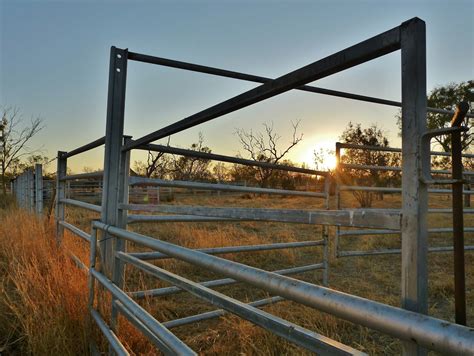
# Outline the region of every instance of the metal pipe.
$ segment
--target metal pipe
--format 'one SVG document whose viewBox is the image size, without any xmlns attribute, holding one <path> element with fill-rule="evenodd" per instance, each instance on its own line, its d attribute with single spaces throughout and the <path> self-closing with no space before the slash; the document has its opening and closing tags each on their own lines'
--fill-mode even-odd
<svg viewBox="0 0 474 356">
<path fill-rule="evenodd" d="M 350 186 L 344 185 L 339 187 L 341 191 L 369 191 L 374 192 L 397 193 L 402 193 L 402 188 L 381 187 L 367 186 Z M 452 190 L 448 189 L 428 189 L 428 192 L 434 194 L 452 194 Z M 474 195 L 474 191 L 465 190 L 463 191 L 461 190 L 462 194 L 470 195 Z M 462 190 L 462 185 L 461 188 Z"/>
<path fill-rule="evenodd" d="M 105 142 L 105 136 L 96 140 L 84 145 L 77 148 L 73 150 L 68 152 L 65 154 L 65 158 L 69 158 L 78 154 L 82 153 L 100 146 L 104 144 Z"/>
<path fill-rule="evenodd" d="M 252 322 L 267 330 L 271 331 L 277 335 L 306 349 L 316 353 L 327 353 L 337 355 L 351 355 L 353 349 L 347 350 L 345 345 L 336 345 L 334 341 L 328 338 L 308 330 L 256 308 L 189 280 L 144 261 L 140 260 L 122 252 L 118 252 L 119 258 L 147 273 L 155 277 L 170 283 L 182 289 L 199 298 Z M 362 354 L 358 352 L 355 354 Z"/>
<path fill-rule="evenodd" d="M 99 171 L 101 172 L 94 172 L 84 173 L 66 176 L 60 179 L 63 181 L 70 180 L 82 179 L 101 178 L 103 177 L 103 171 Z"/>
<path fill-rule="evenodd" d="M 72 205 L 75 206 L 89 210 L 95 211 L 100 213 L 102 209 L 101 206 L 72 199 L 60 199 L 60 203 L 68 205 Z"/>
<path fill-rule="evenodd" d="M 183 292 L 183 290 L 177 287 L 174 286 L 170 287 L 166 287 L 142 291 L 129 292 L 128 294 L 132 297 L 138 299 L 149 297 L 163 296 Z M 323 263 L 319 263 L 300 267 L 296 267 L 288 269 L 277 270 L 272 272 L 277 274 L 284 275 L 289 275 L 312 271 L 325 268 Z M 215 287 L 234 284 L 239 282 L 233 279 L 229 278 L 214 280 L 202 282 L 198 283 L 203 286 L 208 287 Z M 128 253 L 129 256 L 135 257 L 133 253 Z"/>
<path fill-rule="evenodd" d="M 75 226 L 71 224 L 64 221 L 60 221 L 57 223 L 70 231 L 83 239 L 88 242 L 90 242 L 90 234 L 87 233 Z"/>
<path fill-rule="evenodd" d="M 275 80 L 270 78 L 212 67 L 200 65 L 179 61 L 153 56 L 133 52 L 129 52 L 129 59 L 140 62 L 175 68 L 224 77 L 259 83 L 266 83 Z M 339 91 L 323 88 L 306 85 L 303 85 L 294 89 L 298 90 L 326 95 L 367 102 L 397 107 L 401 107 L 401 102 L 379 98 Z M 427 110 L 429 112 L 452 115 L 454 111 L 428 107 Z M 474 115 L 470 114 L 469 117 L 473 117 Z"/>
<path fill-rule="evenodd" d="M 382 332 L 404 340 L 408 340 L 437 351 L 448 353 L 470 353 L 474 348 L 474 329 L 457 325 L 438 319 L 333 290 L 271 273 L 245 265 L 206 254 L 111 226 L 98 222 L 92 222 L 95 227 L 108 232 L 116 236 L 156 250 L 189 263 L 246 283 L 302 304 Z"/>
<path fill-rule="evenodd" d="M 401 148 L 386 147 L 376 146 L 365 145 L 353 144 L 337 142 L 336 145 L 339 145 L 340 148 L 357 149 L 377 151 L 390 152 L 395 152 L 400 153 L 402 152 Z M 441 156 L 451 156 L 451 153 L 447 152 L 435 151 L 430 151 L 430 155 Z M 462 154 L 462 157 L 467 158 L 474 158 L 474 154 L 464 153 L 466 154 Z"/>
<path fill-rule="evenodd" d="M 292 196 L 298 196 L 317 197 L 324 198 L 327 194 L 320 192 L 299 191 L 293 190 L 277 189 L 253 187 L 231 185 L 218 183 L 205 183 L 189 181 L 170 180 L 166 180 L 154 178 L 136 177 L 130 177 L 130 185 L 154 185 L 162 187 L 171 187 L 193 189 L 211 190 L 222 191 L 241 192 L 263 194 L 285 195 Z"/>
<path fill-rule="evenodd" d="M 463 174 L 461 133 L 456 131 L 451 134 L 451 140 L 452 148 L 451 152 L 452 170 L 452 179 L 457 180 L 452 185 L 453 232 L 454 264 L 455 309 L 455 319 L 457 324 L 466 325 L 466 303 L 465 280 L 464 238 L 463 196 Z M 456 112 L 451 121 L 452 127 L 460 127 L 469 108 L 468 102 L 463 102 L 458 105 Z"/>
<path fill-rule="evenodd" d="M 121 150 L 129 150 L 168 136 L 233 112 L 311 82 L 328 76 L 395 51 L 400 48 L 400 26 L 390 30 L 312 63 L 273 80 L 213 106 L 144 136 L 123 146 Z"/>
<path fill-rule="evenodd" d="M 98 312 L 94 309 L 91 310 L 91 315 L 94 320 L 111 346 L 118 356 L 128 356 L 129 354 L 125 347 L 123 345 L 115 334 L 107 325 Z"/>
<path fill-rule="evenodd" d="M 137 318 L 120 302 L 116 300 L 111 301 L 115 307 L 141 332 L 159 349 L 166 355 L 176 355 L 158 338 Z M 169 329 L 166 325 L 165 327 Z"/>
<path fill-rule="evenodd" d="M 396 254 L 400 254 L 402 250 L 398 249 L 379 249 L 381 250 L 361 251 L 345 251 L 339 252 L 338 257 L 346 257 L 367 256 L 375 255 Z M 428 252 L 449 252 L 453 251 L 453 246 L 441 246 L 439 247 L 434 247 L 428 248 Z M 465 246 L 465 251 L 474 251 L 474 246 Z"/>
<path fill-rule="evenodd" d="M 116 286 L 102 274 L 92 268 L 90 270 L 90 274 L 106 288 L 115 297 L 128 309 L 151 331 L 171 350 L 180 355 L 195 355 L 197 354 L 154 318 L 144 309 L 134 301 L 124 292 Z"/>
<path fill-rule="evenodd" d="M 40 164 L 35 164 L 35 172 L 34 176 L 35 180 L 35 203 L 36 213 L 40 215 L 43 211 L 43 191 L 44 193 L 43 184 L 43 172 L 42 165 Z"/>
<path fill-rule="evenodd" d="M 215 310 L 198 314 L 169 321 L 163 322 L 163 325 L 169 329 L 193 323 L 211 319 L 219 317 L 224 315 L 228 312 L 223 309 Z M 248 303 L 247 304 L 254 307 L 259 307 L 275 303 L 286 300 L 277 296 L 263 299 Z"/>
<path fill-rule="evenodd" d="M 220 217 L 238 220 L 267 221 L 308 224 L 345 226 L 375 228 L 385 228 L 398 230 L 400 227 L 400 210 L 390 209 L 362 209 L 340 210 L 315 210 L 281 209 L 245 208 L 220 208 L 201 206 L 169 205 L 125 204 L 119 204 L 119 209 L 136 210 L 177 214 L 181 214 L 203 216 Z"/>
<path fill-rule="evenodd" d="M 251 252 L 273 250 L 283 249 L 300 248 L 319 246 L 324 245 L 324 240 L 317 240 L 315 241 L 291 242 L 267 244 L 253 245 L 231 246 L 212 248 L 205 248 L 195 249 L 195 251 L 199 251 L 205 253 L 213 255 L 220 254 L 234 253 Z M 132 256 L 143 260 L 147 260 L 166 259 L 170 257 L 166 255 L 159 252 L 136 252 L 134 253 L 130 253 Z"/>
<path fill-rule="evenodd" d="M 203 152 L 156 144 L 149 144 L 137 147 L 137 149 L 151 151 L 181 155 L 187 157 L 192 157 L 224 162 L 265 168 L 300 173 L 321 176 L 327 176 L 329 172 L 285 165 L 252 160 L 236 157 L 217 154 L 213 153 Z"/>
<path fill-rule="evenodd" d="M 204 222 L 227 221 L 235 221 L 235 220 L 224 218 L 211 217 L 187 215 L 144 215 L 130 214 L 127 218 L 127 223 L 129 224 L 133 223 L 152 222 Z"/>
<path fill-rule="evenodd" d="M 400 234 L 400 231 L 394 230 L 340 230 L 340 236 L 346 236 L 367 235 L 385 235 Z M 428 233 L 452 233 L 454 229 L 450 228 L 432 228 L 428 229 Z M 474 232 L 474 227 L 464 227 L 464 232 L 469 233 Z"/>
</svg>

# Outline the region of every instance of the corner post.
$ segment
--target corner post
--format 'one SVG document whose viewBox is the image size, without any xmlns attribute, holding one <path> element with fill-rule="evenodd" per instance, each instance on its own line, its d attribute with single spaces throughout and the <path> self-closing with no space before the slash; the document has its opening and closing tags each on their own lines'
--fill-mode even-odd
<svg viewBox="0 0 474 356">
<path fill-rule="evenodd" d="M 65 217 L 65 206 L 63 202 L 62 204 L 62 199 L 65 199 L 66 189 L 66 183 L 64 179 L 67 174 L 67 161 L 66 152 L 58 151 L 57 158 L 56 186 L 56 209 L 55 214 L 56 232 L 57 244 L 61 243 L 64 233 L 64 227 L 59 223 L 64 221 Z"/>
<path fill-rule="evenodd" d="M 42 165 L 40 164 L 36 164 L 35 167 L 35 192 L 36 210 L 37 215 L 41 215 L 43 211 L 43 178 Z"/>
<path fill-rule="evenodd" d="M 126 85 L 127 63 L 128 51 L 111 46 L 110 58 L 108 92 L 105 144 L 104 170 L 101 221 L 108 225 L 117 226 L 119 215 L 118 207 L 119 201 L 120 171 L 121 152 L 124 126 L 125 95 Z M 113 270 L 115 238 L 111 238 L 109 234 L 103 233 L 99 242 L 104 272 L 110 279 Z"/>
<path fill-rule="evenodd" d="M 422 314 L 428 314 L 428 293 L 427 254 L 428 250 L 427 229 L 428 193 L 426 184 L 420 179 L 423 172 L 429 174 L 430 168 L 429 147 L 421 148 L 421 138 L 426 130 L 426 45 L 425 22 L 416 18 L 402 24 L 400 28 L 402 76 L 402 209 L 401 229 L 402 249 L 401 263 L 402 269 L 402 308 Z M 423 355 L 427 352 L 412 342 L 404 342 L 403 347 L 403 355 Z"/>
</svg>

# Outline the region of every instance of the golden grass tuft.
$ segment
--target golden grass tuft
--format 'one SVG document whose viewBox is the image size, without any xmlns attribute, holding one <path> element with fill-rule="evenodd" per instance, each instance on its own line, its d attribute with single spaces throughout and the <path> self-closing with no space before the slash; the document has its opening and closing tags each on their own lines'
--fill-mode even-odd
<svg viewBox="0 0 474 356">
<path fill-rule="evenodd" d="M 33 354 L 37 355 L 50 354 L 73 355 L 88 353 L 88 331 L 86 327 L 87 303 L 87 294 L 86 275 L 75 266 L 62 249 L 57 247 L 53 237 L 53 227 L 51 223 L 20 210 L 11 210 L 7 212 L 0 212 L 0 354 Z"/>
</svg>

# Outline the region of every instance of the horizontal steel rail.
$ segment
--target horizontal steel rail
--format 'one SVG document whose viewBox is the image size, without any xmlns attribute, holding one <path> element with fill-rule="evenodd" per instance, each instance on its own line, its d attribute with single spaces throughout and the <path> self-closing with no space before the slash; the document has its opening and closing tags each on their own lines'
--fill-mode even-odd
<svg viewBox="0 0 474 356">
<path fill-rule="evenodd" d="M 365 165 L 357 164 L 339 163 L 339 168 L 351 169 L 364 170 L 388 171 L 402 171 L 401 167 L 393 166 L 383 166 Z M 434 174 L 451 174 L 451 171 L 447 170 L 432 170 L 431 173 Z M 464 176 L 474 175 L 474 172 L 470 171 L 464 171 L 463 174 Z"/>
<path fill-rule="evenodd" d="M 453 212 L 452 208 L 435 208 L 427 210 L 430 213 L 448 213 L 452 214 Z M 474 214 L 474 209 L 472 208 L 467 208 L 463 209 L 463 214 Z"/>
<path fill-rule="evenodd" d="M 324 245 L 324 240 L 316 240 L 315 241 L 311 241 L 289 242 L 268 244 L 250 245 L 232 246 L 196 249 L 194 250 L 213 255 L 220 254 L 235 253 L 250 252 L 297 248 L 304 248 Z M 156 251 L 154 252 L 138 252 L 130 253 L 131 256 L 144 260 L 166 259 L 171 257 Z"/>
<path fill-rule="evenodd" d="M 58 224 L 62 226 L 81 238 L 90 243 L 90 234 L 89 234 L 75 226 L 71 224 L 64 221 L 58 221 Z"/>
<path fill-rule="evenodd" d="M 239 72 L 232 71 L 174 60 L 153 56 L 132 52 L 128 52 L 128 59 L 135 61 L 181 69 L 185 70 L 241 80 L 259 83 L 265 83 L 270 82 L 275 79 Z M 373 103 L 397 107 L 401 107 L 401 102 L 379 98 L 339 91 L 323 88 L 305 85 L 295 88 L 297 90 L 320 94 Z M 455 111 L 428 107 L 427 108 L 428 112 L 438 113 L 442 114 L 453 115 Z M 467 117 L 474 117 L 474 114 L 468 114 Z"/>
<path fill-rule="evenodd" d="M 83 179 L 102 178 L 103 176 L 103 172 L 89 172 L 87 173 L 83 173 L 71 175 L 66 176 L 60 179 L 62 181 L 72 180 Z"/>
<path fill-rule="evenodd" d="M 354 231 L 348 230 L 340 230 L 339 236 L 347 236 L 370 235 L 387 235 L 400 234 L 400 231 L 392 230 L 352 230 Z M 427 233 L 452 233 L 454 229 L 450 228 L 430 228 Z M 463 231 L 467 233 L 474 232 L 474 227 L 465 227 Z"/>
<path fill-rule="evenodd" d="M 69 158 L 79 154 L 98 147 L 105 144 L 105 136 L 98 139 L 75 149 L 66 153 L 64 157 Z"/>
<path fill-rule="evenodd" d="M 340 191 L 366 191 L 373 192 L 394 193 L 401 193 L 403 188 L 387 187 L 364 186 L 356 186 L 340 185 L 339 188 Z"/>
<path fill-rule="evenodd" d="M 71 258 L 78 268 L 85 272 L 86 273 L 88 273 L 89 269 L 77 256 L 72 253 L 73 252 L 68 251 L 68 254 L 70 258 Z"/>
<path fill-rule="evenodd" d="M 401 148 L 386 147 L 376 146 L 364 145 L 345 143 L 337 142 L 335 147 L 350 149 L 359 149 L 363 150 L 376 151 L 391 152 L 402 153 Z M 434 151 L 430 151 L 430 155 L 435 156 L 451 156 L 451 152 Z M 465 153 L 461 155 L 466 158 L 474 158 L 474 154 Z"/>
<path fill-rule="evenodd" d="M 93 226 L 99 229 L 106 230 L 113 235 L 158 251 L 195 265 L 257 287 L 271 293 L 279 295 L 285 298 L 379 331 L 403 340 L 407 340 L 436 351 L 448 353 L 470 353 L 474 348 L 474 329 L 454 324 L 438 319 L 340 292 L 264 271 L 262 270 L 189 249 L 94 221 Z"/>
<path fill-rule="evenodd" d="M 215 318 L 225 315 L 228 312 L 222 309 L 206 312 L 190 316 L 163 322 L 164 326 L 170 329 L 193 323 L 199 322 Z M 253 307 L 260 307 L 286 300 L 282 298 L 277 296 L 263 299 L 248 303 L 247 304 Z"/>
<path fill-rule="evenodd" d="M 243 219 L 251 221 L 269 221 L 287 223 L 294 223 L 324 225 L 395 229 L 397 231 L 400 227 L 400 218 L 401 214 L 399 210 L 389 209 L 367 209 L 339 210 L 308 210 L 286 209 L 241 208 L 221 208 L 201 206 L 167 205 L 127 204 L 119 204 L 119 208 L 127 210 L 157 212 L 166 213 L 205 216 L 220 217 L 239 220 Z"/>
<path fill-rule="evenodd" d="M 252 187 L 232 185 L 217 183 L 205 183 L 189 181 L 170 180 L 166 180 L 154 178 L 136 177 L 129 177 L 129 184 L 133 186 L 136 185 L 153 185 L 163 187 L 185 188 L 190 189 L 195 189 L 238 192 L 247 193 L 267 194 L 278 195 L 299 196 L 316 197 L 325 198 L 327 194 L 323 192 L 318 192 L 302 191 L 279 189 Z"/>
<path fill-rule="evenodd" d="M 346 251 L 338 252 L 337 255 L 339 257 L 352 257 L 365 256 L 378 255 L 397 254 L 401 254 L 401 249 L 380 249 L 382 250 L 359 251 Z M 453 246 L 441 246 L 439 247 L 432 247 L 428 248 L 428 252 L 449 252 L 453 251 Z M 474 246 L 464 246 L 464 251 L 474 251 Z"/>
<path fill-rule="evenodd" d="M 273 80 L 195 114 L 144 136 L 123 146 L 123 150 L 129 150 L 171 135 L 233 112 L 316 80 L 344 70 L 400 49 L 400 28 L 397 27 L 345 49 Z"/>
<path fill-rule="evenodd" d="M 326 337 L 310 331 L 292 323 L 244 303 L 170 272 L 122 252 L 118 252 L 117 255 L 121 260 L 130 264 L 155 277 L 170 283 L 186 291 L 195 296 L 252 322 L 257 325 L 278 335 L 295 344 L 313 352 L 320 353 L 329 353 L 337 355 L 363 354 L 359 352 L 352 352 L 353 349 L 341 344 L 336 345 L 334 341 Z"/>
<path fill-rule="evenodd" d="M 148 297 L 153 297 L 169 295 L 179 293 L 184 291 L 177 287 L 173 286 L 171 287 L 166 287 L 153 289 L 149 290 L 129 292 L 128 295 L 136 299 L 142 299 Z M 276 274 L 285 275 L 289 275 L 298 274 L 310 271 L 324 269 L 324 263 L 315 264 L 287 269 L 278 270 L 271 272 Z M 240 282 L 230 278 L 224 278 L 226 279 L 221 279 L 202 282 L 198 282 L 203 286 L 208 287 L 216 287 L 230 285 L 235 284 Z M 129 256 L 135 257 L 133 253 L 128 253 Z"/>
<path fill-rule="evenodd" d="M 126 349 L 112 330 L 108 326 L 97 311 L 93 308 L 90 312 L 92 317 L 107 340 L 112 348 L 118 356 L 128 356 L 129 354 Z"/>
<path fill-rule="evenodd" d="M 340 191 L 365 191 L 372 192 L 395 193 L 402 193 L 402 188 L 383 187 L 367 186 L 352 186 L 342 185 L 338 187 Z M 452 190 L 448 189 L 428 189 L 428 192 L 434 194 L 452 194 Z M 464 190 L 462 194 L 469 195 L 474 194 L 474 190 Z"/>
<path fill-rule="evenodd" d="M 273 163 L 268 162 L 258 161 L 236 157 L 198 151 L 162 145 L 152 144 L 149 144 L 137 147 L 137 149 L 158 152 L 181 155 L 187 157 L 199 158 L 223 162 L 240 164 L 241 165 L 259 167 L 268 169 L 272 169 L 319 176 L 326 176 L 330 173 L 327 171 L 322 171 Z"/>
<path fill-rule="evenodd" d="M 158 337 L 169 350 L 171 350 L 177 354 L 184 355 L 197 355 L 190 348 L 160 323 L 150 315 L 147 311 L 134 301 L 124 292 L 102 274 L 91 267 L 90 272 L 91 276 L 99 282 L 103 286 L 118 300 L 139 320 L 152 332 Z"/>
<path fill-rule="evenodd" d="M 100 213 L 101 211 L 101 206 L 72 199 L 60 199 L 60 203 L 64 203 L 63 204 L 75 206 Z"/>
<path fill-rule="evenodd" d="M 236 221 L 232 219 L 213 217 L 200 216 L 186 215 L 145 215 L 131 214 L 127 216 L 127 223 L 129 224 L 133 223 L 156 222 L 204 222 L 227 221 Z"/>
<path fill-rule="evenodd" d="M 174 353 L 151 331 L 137 318 L 136 318 L 134 314 L 125 307 L 123 305 L 120 301 L 114 300 L 112 302 L 115 307 L 117 307 L 120 312 L 140 331 L 160 350 L 166 355 L 177 355 Z M 169 329 L 163 322 L 162 325 Z"/>
</svg>

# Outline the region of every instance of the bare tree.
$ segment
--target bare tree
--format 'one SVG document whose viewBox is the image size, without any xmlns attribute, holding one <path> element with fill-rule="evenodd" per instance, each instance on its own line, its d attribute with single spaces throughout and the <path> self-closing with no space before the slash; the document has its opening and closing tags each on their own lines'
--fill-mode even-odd
<svg viewBox="0 0 474 356">
<path fill-rule="evenodd" d="M 211 160 L 202 158 L 181 156 L 177 157 L 173 156 L 172 166 L 169 172 L 172 178 L 178 180 L 199 180 L 203 181 L 210 180 L 212 176 L 210 169 Z M 204 137 L 200 131 L 197 143 L 193 143 L 189 149 L 194 151 L 207 153 L 211 153 L 211 149 L 204 145 Z"/>
<path fill-rule="evenodd" d="M 298 128 L 300 121 L 291 122 L 293 130 L 292 134 L 292 138 L 289 144 L 283 149 L 279 149 L 279 143 L 281 136 L 274 131 L 273 121 L 271 124 L 264 123 L 264 132 L 260 132 L 254 133 L 253 130 L 247 131 L 243 129 L 236 129 L 235 133 L 238 137 L 244 151 L 246 151 L 252 160 L 272 163 L 277 164 L 287 155 L 289 151 L 299 143 L 303 138 L 303 134 L 298 134 Z M 256 168 L 255 177 L 259 185 L 262 187 L 268 186 L 269 181 L 273 174 L 274 170 L 266 168 Z"/>
<path fill-rule="evenodd" d="M 146 163 L 139 161 L 135 162 L 135 168 L 140 174 L 144 174 L 148 178 L 152 177 L 159 178 L 165 178 L 171 169 L 171 165 L 172 161 L 169 156 L 162 152 L 156 152 L 148 151 Z M 169 136 L 167 144 L 169 146 L 170 142 L 170 138 Z"/>
<path fill-rule="evenodd" d="M 42 119 L 38 117 L 36 118 L 32 118 L 29 125 L 21 127 L 23 122 L 20 110 L 15 107 L 5 107 L 0 110 L 2 110 L 2 120 L 0 124 L 0 130 L 1 134 L 0 139 L 0 143 L 1 147 L 0 152 L 1 178 L 2 190 L 4 194 L 6 193 L 7 175 L 8 171 L 13 167 L 18 166 L 24 156 L 32 155 L 40 150 L 38 149 L 32 149 L 27 145 L 35 135 L 44 128 Z"/>
</svg>

